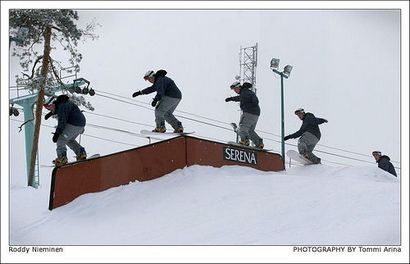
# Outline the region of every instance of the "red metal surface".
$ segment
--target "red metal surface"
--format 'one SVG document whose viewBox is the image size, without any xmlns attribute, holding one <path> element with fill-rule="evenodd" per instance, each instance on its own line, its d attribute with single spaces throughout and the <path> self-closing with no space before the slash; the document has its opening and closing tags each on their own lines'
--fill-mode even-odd
<svg viewBox="0 0 410 264">
<path fill-rule="evenodd" d="M 254 151 L 247 149 L 187 136 L 182 136 L 176 138 L 137 148 L 97 158 L 70 164 L 54 169 L 52 179 L 49 208 L 50 210 L 66 204 L 83 194 L 102 191 L 109 188 L 127 184 L 134 181 L 145 181 L 154 179 L 167 174 L 177 169 L 196 164 L 201 165 L 208 165 L 216 167 L 220 167 L 226 165 L 239 165 L 252 167 L 264 171 L 277 171 L 284 170 L 283 163 L 279 154 L 260 151 Z M 253 163 L 240 162 L 229 160 L 223 157 L 228 153 L 235 154 L 245 160 L 246 155 L 251 155 Z"/>
<path fill-rule="evenodd" d="M 82 194 L 102 191 L 112 187 L 123 185 L 135 181 L 143 181 L 155 179 L 171 172 L 175 170 L 186 166 L 185 145 L 185 140 L 183 136 L 177 138 L 130 150 L 80 162 L 58 168 L 53 171 L 53 181 L 51 193 L 49 210 L 66 204 Z"/>
<path fill-rule="evenodd" d="M 252 150 L 246 148 L 242 148 L 221 143 L 189 137 L 186 137 L 187 153 L 187 166 L 190 166 L 194 164 L 205 165 L 210 165 L 216 167 L 221 167 L 227 165 L 236 165 L 252 167 L 264 171 L 279 171 L 284 170 L 284 168 L 281 157 L 279 154 L 262 151 Z M 258 164 L 252 164 L 224 159 L 224 148 L 228 147 L 234 150 L 242 150 L 246 152 L 254 152 Z"/>
</svg>

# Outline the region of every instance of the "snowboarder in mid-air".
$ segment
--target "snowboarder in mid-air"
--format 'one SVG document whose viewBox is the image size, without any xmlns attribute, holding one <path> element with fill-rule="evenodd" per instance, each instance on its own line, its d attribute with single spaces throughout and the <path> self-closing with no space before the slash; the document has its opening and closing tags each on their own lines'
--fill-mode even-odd
<svg viewBox="0 0 410 264">
<path fill-rule="evenodd" d="M 75 152 L 77 161 L 86 159 L 87 157 L 85 149 L 75 140 L 79 135 L 83 133 L 86 122 L 86 118 L 80 110 L 77 105 L 70 101 L 68 95 L 60 95 L 51 103 L 45 104 L 44 107 L 50 111 L 45 117 L 46 120 L 53 115 L 57 115 L 58 124 L 54 134 L 52 140 L 57 146 L 56 150 L 57 154 L 57 158 L 53 162 L 56 167 L 66 164 L 68 162 L 67 157 L 67 146 Z"/>
<path fill-rule="evenodd" d="M 298 148 L 299 154 L 310 161 L 315 164 L 321 164 L 321 159 L 316 156 L 312 153 L 316 145 L 319 141 L 321 137 L 321 133 L 318 125 L 324 123 L 329 122 L 325 119 L 321 118 L 316 118 L 313 114 L 309 112 L 305 113 L 304 109 L 300 108 L 294 112 L 299 118 L 299 119 L 303 121 L 301 128 L 296 132 L 285 137 L 284 138 L 285 141 L 292 138 L 296 138 L 300 137 L 298 141 Z"/>
<path fill-rule="evenodd" d="M 254 92 L 249 89 L 253 87 L 251 83 L 245 82 L 241 86 L 240 82 L 236 81 L 229 87 L 233 90 L 240 95 L 232 97 L 225 98 L 225 102 L 233 101 L 240 102 L 240 107 L 243 112 L 240 118 L 239 127 L 237 132 L 241 139 L 240 138 L 239 144 L 249 146 L 249 139 L 254 143 L 256 147 L 262 149 L 264 148 L 263 139 L 259 137 L 255 130 L 260 114 L 259 100 Z"/>
<path fill-rule="evenodd" d="M 179 90 L 174 81 L 170 78 L 164 75 L 168 73 L 164 70 L 159 70 L 155 73 L 151 70 L 144 75 L 144 80 L 148 81 L 154 85 L 147 88 L 133 93 L 132 97 L 148 94 L 155 92 L 157 93 L 153 100 L 151 104 L 155 109 L 155 118 L 156 128 L 151 132 L 166 133 L 165 121 L 171 125 L 174 129 L 174 133 L 183 133 L 183 128 L 182 124 L 173 114 L 173 113 L 180 102 L 182 97 L 181 91 Z"/>
</svg>

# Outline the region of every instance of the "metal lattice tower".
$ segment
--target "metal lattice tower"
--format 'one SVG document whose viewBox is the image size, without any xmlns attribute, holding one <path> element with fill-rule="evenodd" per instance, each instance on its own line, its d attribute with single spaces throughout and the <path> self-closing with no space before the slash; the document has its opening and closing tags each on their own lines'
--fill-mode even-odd
<svg viewBox="0 0 410 264">
<path fill-rule="evenodd" d="M 248 82 L 252 84 L 252 91 L 256 93 L 256 76 L 257 56 L 257 42 L 255 46 L 247 47 L 243 48 L 241 45 L 239 55 L 240 66 L 240 70 L 239 75 L 236 76 L 235 79 L 243 84 L 244 82 Z M 237 133 L 238 126 L 234 123 L 230 123 L 236 134 L 236 142 L 239 142 L 239 136 Z"/>
<path fill-rule="evenodd" d="M 257 56 L 257 48 L 258 44 L 256 42 L 255 46 L 248 47 L 242 48 L 241 46 L 239 55 L 240 59 L 240 70 L 239 79 L 240 83 L 247 82 L 251 83 L 253 87 L 252 89 L 256 94 L 256 78 Z"/>
</svg>

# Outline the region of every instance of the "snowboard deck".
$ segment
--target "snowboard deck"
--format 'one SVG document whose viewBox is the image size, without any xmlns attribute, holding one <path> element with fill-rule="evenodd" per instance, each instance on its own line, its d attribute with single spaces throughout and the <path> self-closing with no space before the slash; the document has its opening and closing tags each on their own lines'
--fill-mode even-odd
<svg viewBox="0 0 410 264">
<path fill-rule="evenodd" d="M 305 158 L 296 151 L 294 150 L 288 150 L 286 153 L 286 154 L 289 158 L 298 162 L 304 165 L 310 165 L 314 164 L 313 162 Z"/>
<path fill-rule="evenodd" d="M 89 157 L 86 159 L 91 159 L 100 157 L 100 154 L 94 154 Z"/>
<path fill-rule="evenodd" d="M 85 161 L 96 158 L 100 157 L 100 154 L 94 154 L 88 157 L 84 160 L 79 161 L 75 161 L 69 162 L 63 165 L 61 166 L 63 166 L 74 163 L 78 162 Z M 52 165 L 42 165 L 39 167 L 57 167 L 54 164 Z"/>
<path fill-rule="evenodd" d="M 195 131 L 185 132 L 180 133 L 168 132 L 158 133 L 160 132 L 155 132 L 148 130 L 141 130 L 140 133 L 146 135 L 187 135 L 195 133 Z"/>
<path fill-rule="evenodd" d="M 269 152 L 267 151 L 271 151 L 274 149 L 261 149 L 256 147 L 248 146 L 243 145 L 236 142 L 230 141 L 228 141 L 227 144 L 232 145 L 238 147 L 240 147 L 252 150 L 262 151 Z"/>
</svg>

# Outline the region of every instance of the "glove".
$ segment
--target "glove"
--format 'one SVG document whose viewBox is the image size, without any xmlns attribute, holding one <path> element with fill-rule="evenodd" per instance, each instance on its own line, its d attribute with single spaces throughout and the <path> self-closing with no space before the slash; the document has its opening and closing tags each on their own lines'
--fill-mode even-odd
<svg viewBox="0 0 410 264">
<path fill-rule="evenodd" d="M 154 98 L 151 104 L 153 106 L 151 107 L 156 107 L 158 101 L 159 100 Z"/>
<path fill-rule="evenodd" d="M 328 123 L 328 120 L 326 119 L 324 119 L 324 123 Z"/>
<path fill-rule="evenodd" d="M 60 134 L 56 132 L 56 134 L 55 132 L 52 138 L 52 140 L 55 144 L 56 143 L 60 135 Z"/>
<path fill-rule="evenodd" d="M 136 91 L 138 92 L 134 92 L 132 95 L 132 97 L 135 97 L 143 94 L 142 93 L 141 91 Z"/>
<path fill-rule="evenodd" d="M 53 117 L 53 113 L 51 111 L 45 115 L 45 120 L 49 119 L 52 115 Z"/>
<path fill-rule="evenodd" d="M 290 139 L 291 139 L 290 135 L 284 137 L 284 141 L 286 141 Z"/>
<path fill-rule="evenodd" d="M 226 102 L 232 101 L 232 97 L 229 97 L 225 99 L 225 103 Z"/>
</svg>

